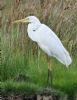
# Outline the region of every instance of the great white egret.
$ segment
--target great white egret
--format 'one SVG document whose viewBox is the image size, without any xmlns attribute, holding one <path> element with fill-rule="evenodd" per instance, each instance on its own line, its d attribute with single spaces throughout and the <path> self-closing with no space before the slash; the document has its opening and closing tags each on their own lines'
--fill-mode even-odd
<svg viewBox="0 0 77 100">
<path fill-rule="evenodd" d="M 28 23 L 28 27 L 27 30 L 29 38 L 38 44 L 41 49 L 49 56 L 53 56 L 54 57 L 63 64 L 67 67 L 72 63 L 72 60 L 68 52 L 62 44 L 60 40 L 56 34 L 46 25 L 40 22 L 38 18 L 34 16 L 31 16 L 27 17 L 23 19 L 14 21 L 13 23 L 26 23 L 27 22 Z M 50 74 L 52 71 L 51 65 L 49 61 L 48 68 L 48 80 L 50 75 Z"/>
</svg>

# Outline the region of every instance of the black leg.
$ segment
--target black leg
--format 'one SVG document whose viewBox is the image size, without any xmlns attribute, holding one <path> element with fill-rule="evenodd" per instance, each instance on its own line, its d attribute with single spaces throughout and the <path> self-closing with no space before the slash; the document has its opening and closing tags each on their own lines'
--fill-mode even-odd
<svg viewBox="0 0 77 100">
<path fill-rule="evenodd" d="M 47 56 L 48 66 L 48 73 L 47 82 L 47 86 L 53 87 L 52 86 L 52 69 L 51 60 L 49 56 Z"/>
<path fill-rule="evenodd" d="M 48 72 L 47 83 L 48 86 L 52 86 L 52 70 L 49 70 L 48 68 Z"/>
</svg>

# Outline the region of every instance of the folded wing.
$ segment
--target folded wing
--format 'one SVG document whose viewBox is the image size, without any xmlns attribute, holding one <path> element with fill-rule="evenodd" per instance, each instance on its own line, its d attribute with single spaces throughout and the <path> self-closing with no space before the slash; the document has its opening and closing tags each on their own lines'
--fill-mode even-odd
<svg viewBox="0 0 77 100">
<path fill-rule="evenodd" d="M 59 61 L 68 67 L 68 64 L 69 66 L 72 62 L 72 60 L 68 52 L 64 47 L 60 40 L 57 36 L 49 27 L 44 24 L 43 23 L 37 31 L 36 30 L 37 37 L 37 41 L 36 41 L 40 47 L 42 50 L 43 48 L 43 51 L 47 53 L 49 55 L 54 57 Z"/>
</svg>

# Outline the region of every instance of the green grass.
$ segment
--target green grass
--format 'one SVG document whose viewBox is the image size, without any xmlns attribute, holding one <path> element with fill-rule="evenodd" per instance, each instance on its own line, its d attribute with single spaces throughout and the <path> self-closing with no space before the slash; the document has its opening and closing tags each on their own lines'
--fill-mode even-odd
<svg viewBox="0 0 77 100">
<path fill-rule="evenodd" d="M 59 36 L 65 46 L 71 52 L 69 53 L 73 55 L 73 62 L 71 66 L 67 69 L 64 65 L 60 64 L 57 60 L 53 59 L 51 59 L 51 61 L 53 69 L 53 88 L 63 91 L 65 93 L 72 94 L 77 93 L 77 49 L 77 8 L 76 10 L 77 7 L 73 0 L 67 0 L 63 1 L 62 5 L 64 5 L 66 9 L 59 7 L 59 6 L 61 2 L 57 0 L 57 2 L 53 1 L 51 8 L 53 10 L 49 10 L 48 7 L 48 6 L 45 8 L 48 9 L 45 13 L 44 8 L 46 7 L 40 8 L 40 4 L 36 3 L 37 0 L 33 0 L 34 2 L 29 11 L 24 4 L 23 2 L 21 2 L 18 7 L 18 4 L 14 4 L 14 2 L 11 3 L 11 0 L 7 0 L 3 2 L 6 6 L 2 12 L 2 22 L 1 20 L 2 25 L 0 31 L 1 42 L 0 45 L 1 53 L 0 57 L 2 62 L 2 64 L 0 64 L 0 92 L 5 93 L 12 93 L 10 92 L 17 93 L 30 92 L 37 91 L 40 89 L 44 89 L 47 85 L 47 73 L 48 71 L 47 66 L 47 62 L 45 54 L 40 51 L 41 54 L 39 56 L 37 49 L 35 49 L 36 55 L 35 53 L 34 57 L 32 53 L 33 45 L 29 40 L 29 38 L 27 38 L 26 29 L 25 25 L 11 25 L 11 21 L 12 21 L 16 19 L 24 18 L 24 17 L 29 15 L 32 13 L 40 18 L 42 23 L 47 23 L 48 26 L 53 29 L 55 33 Z M 21 75 L 25 76 L 29 77 L 26 79 L 26 78 L 21 81 L 19 79 L 17 82 L 16 77 L 21 74 Z M 48 18 L 48 21 L 47 18 L 44 18 L 47 14 Z M 49 0 L 46 0 L 45 4 L 46 5 L 48 5 L 46 2 Z M 25 5 L 26 4 L 28 0 L 27 1 L 25 0 Z M 36 9 L 34 9 L 34 4 Z M 49 12 L 51 14 L 48 14 L 48 10 Z M 32 6 L 33 7 L 33 11 L 32 8 Z M 24 10 L 27 9 L 27 11 Z M 31 5 L 32 5 L 32 3 L 30 4 Z M 21 15 L 22 13 L 22 17 Z"/>
<path fill-rule="evenodd" d="M 0 66 L 0 81 L 1 79 L 0 84 L 1 91 L 2 93 L 13 92 L 26 92 L 24 91 L 28 92 L 35 91 L 41 89 L 46 88 L 47 84 L 47 62 L 45 54 L 44 55 L 41 51 L 41 53 L 39 57 L 39 58 L 36 56 L 32 56 L 32 54 L 29 58 L 29 56 L 23 56 L 22 52 L 19 53 L 18 50 L 16 53 L 11 55 L 7 58 L 6 59 L 8 60 L 4 60 L 7 62 L 3 62 L 3 64 L 4 65 Z M 72 65 L 68 68 L 67 68 L 63 65 L 58 62 L 57 60 L 53 59 L 52 58 L 51 63 L 53 63 L 53 88 L 60 90 L 66 93 L 72 94 L 72 93 L 76 92 L 77 86 L 77 69 L 76 64 L 77 66 L 77 61 L 75 60 L 74 59 Z M 21 74 L 25 76 L 25 77 L 28 76 L 28 79 L 25 78 L 24 80 L 16 80 L 16 77 L 20 74 Z"/>
<path fill-rule="evenodd" d="M 20 36 L 25 35 L 21 32 L 17 32 L 17 28 L 16 30 L 13 30 L 12 34 L 11 32 L 11 36 L 1 34 L 1 53 L 2 65 L 0 67 L 0 88 L 2 93 L 18 92 L 22 92 L 20 93 L 27 91 L 25 92 L 30 92 L 35 91 L 41 89 L 43 89 L 47 87 L 47 71 L 48 73 L 47 65 L 48 67 L 47 62 L 46 55 L 42 52 L 39 49 L 39 53 L 36 48 L 35 50 L 35 54 L 33 55 L 32 47 L 33 47 L 32 43 L 30 41 L 26 40 L 27 38 L 25 37 L 24 39 Z M 50 86 L 54 88 L 62 91 L 69 94 L 73 94 L 73 93 L 77 92 L 77 69 L 76 64 L 77 66 L 76 54 L 75 54 L 73 58 L 72 57 L 73 61 L 72 65 L 67 68 L 56 60 L 57 59 L 51 58 L 51 60 L 53 71 L 53 86 Z M 26 77 L 27 75 L 28 77 L 28 79 L 23 79 L 22 81 L 16 80 L 15 80 L 18 75 L 20 75 L 20 74 Z M 1 33 L 3 33 L 2 31 Z M 7 37 L 9 38 L 6 38 Z"/>
<path fill-rule="evenodd" d="M 24 93 L 28 94 L 36 91 L 39 89 L 39 86 L 38 85 L 31 82 L 24 82 L 26 81 L 17 82 L 12 80 L 8 80 L 4 82 L 2 82 L 0 83 L 1 85 L 1 94 L 5 94 L 14 93 L 14 94 L 19 93 L 23 93 L 24 95 Z M 40 88 L 40 89 L 41 89 L 42 88 Z"/>
<path fill-rule="evenodd" d="M 56 66 L 53 73 L 54 77 L 54 84 L 53 82 L 54 86 L 55 87 L 62 90 L 63 91 L 67 92 L 68 93 L 72 93 L 77 92 L 77 77 L 76 79 L 77 74 L 77 70 L 76 66 L 77 64 L 76 60 L 73 60 L 73 63 L 68 69 L 63 67 L 61 69 L 60 65 L 56 65 Z M 57 67 L 59 68 L 56 68 Z"/>
</svg>

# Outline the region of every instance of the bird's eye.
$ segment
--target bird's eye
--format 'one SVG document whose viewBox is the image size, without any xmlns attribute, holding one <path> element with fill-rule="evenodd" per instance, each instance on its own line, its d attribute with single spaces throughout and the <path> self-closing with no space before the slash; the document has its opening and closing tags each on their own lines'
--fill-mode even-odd
<svg viewBox="0 0 77 100">
<path fill-rule="evenodd" d="M 35 31 L 37 30 L 32 30 Z"/>
</svg>

